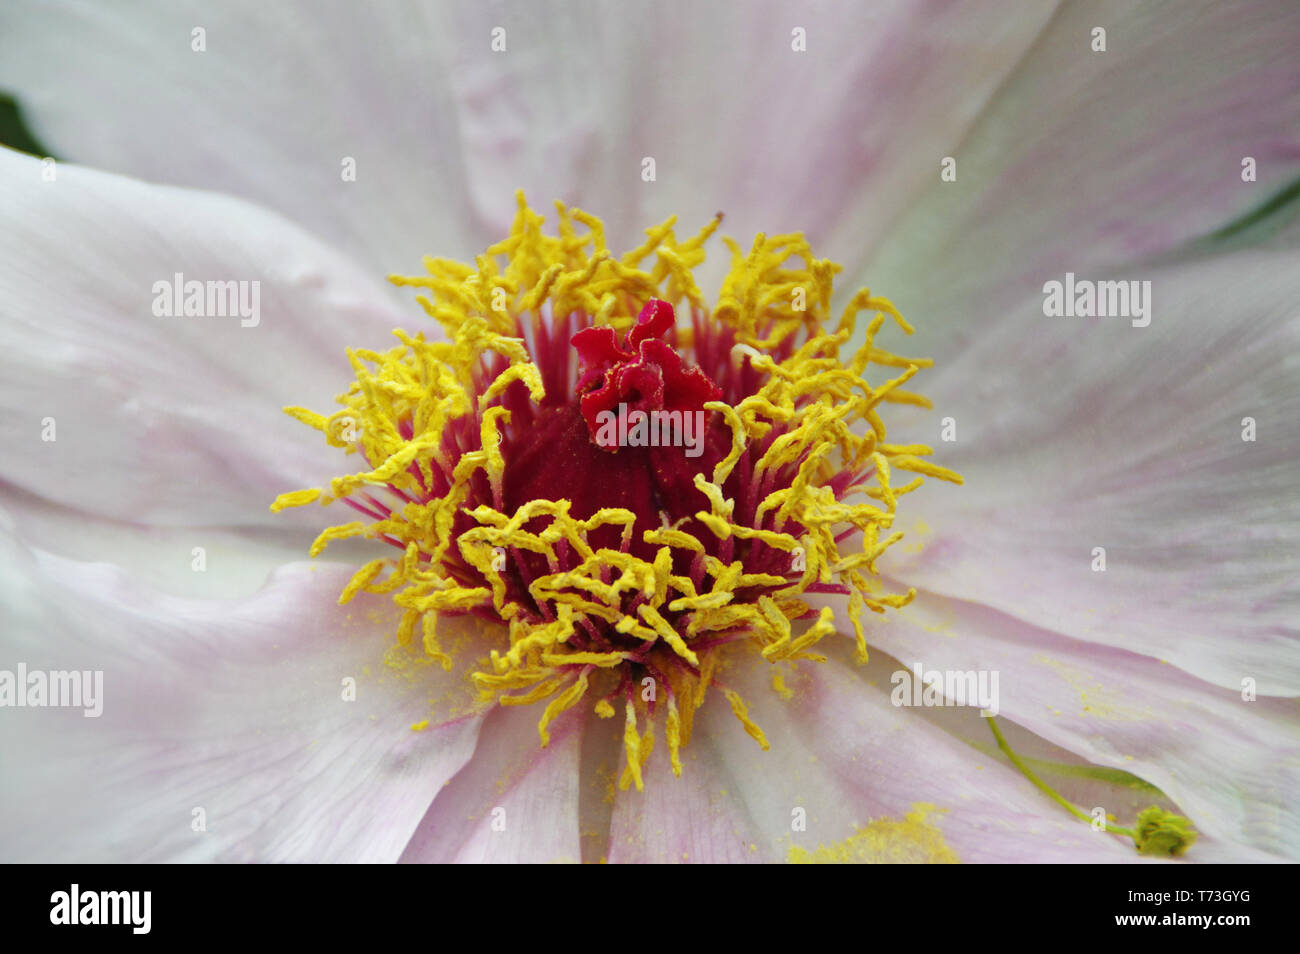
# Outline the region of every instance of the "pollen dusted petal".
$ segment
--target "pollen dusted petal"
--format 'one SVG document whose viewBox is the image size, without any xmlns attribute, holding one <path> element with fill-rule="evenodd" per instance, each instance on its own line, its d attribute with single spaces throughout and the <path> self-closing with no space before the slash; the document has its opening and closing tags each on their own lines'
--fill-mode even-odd
<svg viewBox="0 0 1300 954">
<path fill-rule="evenodd" d="M 891 475 L 903 471 L 960 482 L 958 475 L 922 460 L 929 447 L 888 445 L 879 405 L 908 398 L 896 389 L 925 363 L 898 358 L 875 343 L 887 317 L 911 331 L 889 302 L 860 291 L 829 331 L 833 263 L 815 259 L 801 235 L 758 236 L 747 254 L 728 240 L 733 266 L 710 313 L 691 275 L 719 218 L 679 244 L 671 220 L 647 230 L 648 242 L 617 258 L 609 255 L 599 219 L 559 204 L 559 237 L 550 237 L 521 195 L 512 234 L 469 265 L 427 257 L 427 276 L 393 277 L 394 283 L 422 290 L 417 300 L 449 340 L 397 332 L 398 347 L 350 353 L 357 379 L 329 417 L 292 407 L 289 413 L 358 455 L 358 470 L 322 488 L 322 503 L 342 502 L 366 518 L 323 531 L 315 548 L 341 537 L 368 536 L 396 547 L 402 555 L 363 567 L 345 591 L 389 594 L 404 611 L 397 637 L 406 645 L 421 637 L 427 652 L 446 667 L 457 654 L 440 633 L 446 618 L 470 613 L 504 625 L 502 641 L 472 678 L 484 697 L 507 706 L 543 706 L 537 734 L 542 748 L 554 744 L 553 727 L 577 709 L 624 714 L 622 787 L 642 788 L 656 758 L 681 773 L 696 714 L 716 687 L 724 709 L 760 748 L 769 747 L 765 728 L 737 689 L 718 677 L 723 654 L 748 653 L 768 664 L 824 660 L 813 648 L 836 630 L 832 610 L 813 611 L 805 596 L 844 593 L 864 656 L 863 614 L 906 604 L 911 593 L 887 593 L 874 577 L 877 556 L 902 536 L 890 531 L 900 499 L 921 484 L 920 475 L 899 486 Z M 617 409 L 644 412 L 636 432 L 600 440 L 599 414 Z M 869 312 L 864 342 L 842 355 L 863 310 Z M 282 495 L 274 506 L 286 507 L 316 499 L 300 491 Z"/>
<path fill-rule="evenodd" d="M 792 694 L 787 700 L 772 685 L 772 667 L 752 655 L 739 653 L 720 676 L 745 697 L 752 717 L 765 728 L 772 748 L 760 756 L 724 705 L 699 711 L 682 778 L 676 781 L 666 760 L 651 759 L 645 770 L 644 796 L 615 799 L 607 860 L 611 863 L 784 863 L 818 857 L 852 862 L 1009 863 L 1136 863 L 1144 860 L 1127 839 L 1097 834 L 1049 801 L 1014 769 L 912 711 L 890 704 L 889 677 L 896 664 L 882 656 L 864 668 L 855 663 L 847 639 L 841 639 L 824 665 L 781 668 Z"/>
<path fill-rule="evenodd" d="M 546 749 L 539 748 L 535 714 L 518 709 L 504 708 L 490 712 L 480 731 L 480 743 L 469 763 L 436 796 L 399 860 L 404 863 L 552 863 L 581 861 L 579 818 L 579 752 L 584 730 L 577 712 L 569 712 L 551 725 L 551 741 Z"/>
<path fill-rule="evenodd" d="M 1042 738 L 1098 765 L 1128 771 L 1157 787 L 1194 821 L 1203 838 L 1188 857 L 1205 862 L 1208 846 L 1217 839 L 1230 858 L 1234 845 L 1294 858 L 1300 854 L 1300 805 L 1283 794 L 1300 788 L 1300 741 L 1295 730 L 1293 701 L 1262 696 L 1244 703 L 1239 690 L 1221 689 L 1159 659 L 1122 649 L 1092 645 L 1032 625 L 981 605 L 923 593 L 873 638 L 879 649 L 900 659 L 921 659 L 930 667 L 960 671 L 1000 671 L 1002 687 L 1018 687 L 1002 696 L 1002 715 Z M 1239 861 L 1260 860 L 1244 850 L 1236 855 Z M 980 727 L 976 742 L 987 745 L 987 731 Z"/>
</svg>

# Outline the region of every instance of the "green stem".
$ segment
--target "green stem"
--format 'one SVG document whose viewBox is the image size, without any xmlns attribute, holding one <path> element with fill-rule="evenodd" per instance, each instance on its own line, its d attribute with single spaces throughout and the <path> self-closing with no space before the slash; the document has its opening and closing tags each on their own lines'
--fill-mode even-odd
<svg viewBox="0 0 1300 954">
<path fill-rule="evenodd" d="M 998 726 L 994 716 L 985 716 L 999 748 L 1022 774 L 1041 791 L 1076 817 L 1091 824 L 1094 820 L 1091 816 L 1075 806 L 1059 794 L 1038 777 L 1012 749 Z M 1134 831 L 1105 822 L 1105 830 L 1119 834 L 1123 834 L 1136 839 Z"/>
</svg>

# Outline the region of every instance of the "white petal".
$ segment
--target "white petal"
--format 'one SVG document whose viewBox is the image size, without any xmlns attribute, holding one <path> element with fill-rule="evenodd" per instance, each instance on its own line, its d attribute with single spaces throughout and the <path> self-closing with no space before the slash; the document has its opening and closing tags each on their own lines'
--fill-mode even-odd
<svg viewBox="0 0 1300 954">
<path fill-rule="evenodd" d="M 0 464 L 0 476 L 20 488 L 77 509 L 125 521 L 194 525 L 321 525 L 320 512 L 269 514 L 269 504 L 279 492 L 319 484 L 339 471 L 341 452 L 327 447 L 323 437 L 281 413 L 285 404 L 303 405 L 328 413 L 352 376 L 344 351 L 350 343 L 383 346 L 389 331 L 410 316 L 389 307 L 383 292 L 325 247 L 272 214 L 223 196 L 155 186 L 75 167 L 60 166 L 55 181 L 44 181 L 38 160 L 0 149 L 0 195 L 10 223 L 0 240 L 0 438 L 8 449 Z M 171 285 L 179 273 L 188 282 L 248 282 L 246 304 L 260 306 L 247 317 L 156 317 L 156 284 Z"/>
<path fill-rule="evenodd" d="M 890 622 L 872 627 L 871 642 L 909 667 L 919 662 L 926 671 L 997 673 L 997 705 L 1003 717 L 1092 762 L 1128 771 L 1153 784 L 1178 804 L 1203 835 L 1230 845 L 1247 846 L 1278 855 L 1300 858 L 1300 816 L 1288 794 L 1300 786 L 1300 722 L 1290 701 L 1264 698 L 1245 700 L 1241 693 L 1210 686 L 1172 666 L 1127 651 L 1070 640 L 981 607 L 922 593 Z M 1194 848 L 1193 860 L 1204 860 Z"/>
<path fill-rule="evenodd" d="M 781 700 L 770 686 L 772 667 L 746 654 L 721 675 L 742 694 L 751 716 L 770 739 L 771 750 L 763 753 L 745 733 L 719 692 L 712 694 L 699 714 L 694 736 L 683 754 L 683 778 L 674 780 L 660 752 L 652 753 L 645 793 L 618 793 L 610 840 L 610 861 L 785 861 L 796 847 L 809 851 L 843 842 L 876 821 L 877 838 L 861 860 L 997 862 L 1121 862 L 1139 860 L 1130 840 L 1094 831 L 1050 801 L 1005 762 L 985 756 L 912 711 L 894 707 L 880 681 L 888 672 L 860 669 L 844 661 L 840 648 L 832 647 L 830 663 L 802 665 L 788 684 L 795 694 L 790 701 Z M 907 825 L 909 812 L 925 817 Z M 794 829 L 802 818 L 807 830 Z"/>
<path fill-rule="evenodd" d="M 391 8 L 289 3 L 172 4 L 137 17 L 50 4 L 3 22 L 0 84 L 18 91 L 38 134 L 54 149 L 84 162 L 161 181 L 223 189 L 280 209 L 381 270 L 415 269 L 422 253 L 466 255 L 499 237 L 513 212 L 513 190 L 524 186 L 542 204 L 559 197 L 610 218 L 611 238 L 639 243 L 640 229 L 676 211 L 685 228 L 696 228 L 721 208 L 744 243 L 755 232 L 807 228 L 822 238 L 852 210 L 856 222 L 845 257 L 856 261 L 951 150 L 1052 13 L 1046 4 L 1009 18 L 997 3 L 944 4 L 894 0 L 870 5 L 842 3 L 795 11 L 780 3 L 534 4 L 477 5 L 436 3 Z M 206 29 L 206 53 L 192 50 L 193 29 Z M 342 181 L 341 162 L 356 159 L 356 181 Z M 655 181 L 641 179 L 646 156 L 657 161 Z M 806 51 L 796 51 L 795 29 L 805 31 Z M 492 49 L 496 29 L 506 49 Z"/>
<path fill-rule="evenodd" d="M 1151 281 L 1151 325 L 1134 328 L 1128 319 L 1046 318 L 1039 298 L 980 328 L 978 337 L 926 386 L 938 408 L 921 437 L 935 444 L 938 461 L 964 474 L 966 487 L 930 484 L 901 504 L 900 530 L 911 531 L 918 516 L 926 525 L 918 553 L 905 542 L 891 550 L 882 570 L 935 593 L 986 605 L 1048 630 L 1167 661 L 1210 683 L 1238 692 L 1249 677 L 1262 695 L 1300 695 L 1300 541 L 1295 448 L 1300 445 L 1300 382 L 1293 357 L 1300 348 L 1300 317 L 1295 308 L 1300 252 L 1273 248 L 1142 270 L 1137 276 Z M 941 414 L 956 420 L 956 442 L 934 442 Z M 1256 421 L 1256 440 L 1243 440 L 1246 417 Z"/>
<path fill-rule="evenodd" d="M 579 821 L 579 763 L 584 713 L 577 710 L 567 712 L 549 726 L 549 745 L 542 749 L 537 724 L 545 706 L 539 705 L 496 709 L 484 720 L 477 749 L 468 765 L 439 793 L 402 856 L 402 862 L 423 863 L 541 863 L 581 861 Z"/>
<path fill-rule="evenodd" d="M 133 523 L 97 517 L 0 484 L 0 521 L 23 539 L 37 542 L 42 550 L 82 562 L 111 564 L 122 568 L 139 584 L 173 595 L 217 600 L 250 596 L 263 586 L 271 573 L 283 565 L 306 558 L 308 533 L 296 527 L 273 528 L 173 527 Z M 374 550 L 383 545 L 368 541 L 344 541 L 330 548 L 330 556 L 343 562 L 367 546 L 369 559 L 381 555 Z"/>
<path fill-rule="evenodd" d="M 864 274 L 874 290 L 893 299 L 919 328 L 916 347 L 943 362 L 962 351 L 991 319 L 1070 271 L 1119 269 L 1105 278 L 1139 277 L 1123 271 L 1127 263 L 1158 256 L 1258 208 L 1300 175 L 1300 80 L 1295 71 L 1295 50 L 1300 44 L 1300 8 L 1288 0 L 1270 0 L 1244 5 L 1188 0 L 1174 11 L 1162 5 L 1107 1 L 1063 6 L 962 143 L 953 143 L 957 181 L 940 181 L 937 158 L 933 158 L 930 190 L 889 230 L 879 258 Z M 1093 52 L 1093 30 L 1105 29 L 1106 52 Z M 1242 162 L 1254 159 L 1257 181 L 1244 183 Z"/>
<path fill-rule="evenodd" d="M 194 601 L 149 593 L 109 566 L 78 563 L 27 549 L 5 534 L 3 669 L 102 671 L 102 715 L 91 719 L 75 708 L 11 708 L 0 721 L 0 756 L 5 766 L 5 784 L 0 792 L 0 852 L 6 860 L 151 861 L 191 860 L 282 861 L 391 861 L 397 859 L 437 791 L 472 755 L 480 722 L 462 674 L 409 663 L 404 671 L 384 665 L 396 626 L 395 611 L 383 598 L 362 598 L 343 609 L 335 601 L 351 569 L 332 565 L 285 567 L 253 598 L 229 602 Z M 356 701 L 344 701 L 347 679 L 356 680 Z M 428 718 L 430 729 L 413 733 L 410 725 Z M 207 831 L 195 831 L 200 809 Z"/>
</svg>

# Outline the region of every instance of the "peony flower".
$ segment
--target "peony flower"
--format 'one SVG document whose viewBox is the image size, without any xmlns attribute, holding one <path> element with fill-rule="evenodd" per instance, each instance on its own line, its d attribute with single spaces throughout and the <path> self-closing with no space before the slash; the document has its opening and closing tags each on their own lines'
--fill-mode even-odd
<svg viewBox="0 0 1300 954">
<path fill-rule="evenodd" d="M 85 167 L 0 151 L 0 185 L 11 222 L 3 264 L 3 634 L 0 638 L 0 854 L 7 860 L 1013 861 L 1270 860 L 1297 856 L 1294 499 L 1289 479 L 1296 415 L 1293 214 L 1300 103 L 1289 62 L 1300 17 L 1264 2 L 1243 11 L 1204 6 L 1165 23 L 1155 11 L 1071 6 L 1013 21 L 996 5 L 907 4 L 885 10 L 622 9 L 431 6 L 426 24 L 373 11 L 280 7 L 256 27 L 238 11 L 179 6 L 102 23 L 76 7 L 3 14 L 0 87 L 15 90 L 38 136 Z M 550 224 L 514 194 L 563 195 Z"/>
</svg>

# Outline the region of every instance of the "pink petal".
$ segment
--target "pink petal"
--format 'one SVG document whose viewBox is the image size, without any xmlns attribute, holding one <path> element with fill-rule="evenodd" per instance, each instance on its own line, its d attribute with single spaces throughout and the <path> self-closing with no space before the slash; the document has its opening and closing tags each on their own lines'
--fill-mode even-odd
<svg viewBox="0 0 1300 954">
<path fill-rule="evenodd" d="M 1127 839 L 1092 831 L 1088 825 L 1069 816 L 1002 761 L 982 755 L 912 710 L 893 707 L 889 700 L 888 673 L 878 668 L 862 670 L 845 661 L 847 654 L 835 650 L 830 663 L 800 665 L 797 679 L 786 679 L 795 697 L 783 702 L 770 687 L 771 667 L 755 657 L 739 655 L 721 677 L 741 693 L 752 717 L 770 739 L 771 750 L 763 753 L 747 735 L 719 694 L 711 697 L 697 717 L 696 732 L 684 754 L 684 777 L 674 780 L 661 753 L 652 753 L 645 793 L 618 793 L 610 837 L 610 861 L 787 861 L 795 845 L 808 851 L 845 841 L 874 820 L 885 836 L 866 856 L 875 861 L 943 860 L 954 855 L 962 862 L 1123 862 L 1141 860 Z M 909 811 L 925 818 L 892 835 L 890 822 L 906 822 Z M 806 831 L 792 831 L 797 808 L 806 815 Z"/>
<path fill-rule="evenodd" d="M 957 181 L 941 182 L 935 155 L 928 193 L 890 228 L 879 257 L 864 273 L 875 291 L 889 296 L 919 329 L 912 346 L 944 363 L 968 347 L 1002 311 L 1039 294 L 1043 283 L 1071 271 L 1115 270 L 1103 277 L 1145 277 L 1123 271 L 1125 263 L 1149 261 L 1261 207 L 1300 175 L 1300 71 L 1294 53 L 1300 42 L 1300 8 L 1287 0 L 1265 0 L 1245 6 L 1194 0 L 1179 5 L 1176 17 L 1160 5 L 1113 2 L 1063 5 L 966 137 L 947 151 L 957 160 Z M 1258 182 L 1242 182 L 1242 160 L 1254 158 Z M 1106 30 L 1106 52 L 1092 51 L 1095 28 Z"/>
<path fill-rule="evenodd" d="M 904 669 L 920 661 L 926 670 L 997 671 L 1000 715 L 1091 762 L 1128 771 L 1157 786 L 1189 816 L 1203 835 L 1235 847 L 1300 857 L 1300 818 L 1288 794 L 1300 786 L 1300 744 L 1293 704 L 1280 699 L 1243 700 L 1241 692 L 1214 687 L 1168 664 L 1120 649 L 1091 645 L 1039 629 L 987 608 L 922 593 L 889 624 L 872 627 L 872 643 L 902 662 Z M 1193 848 L 1192 860 L 1202 860 L 1203 851 Z"/>
<path fill-rule="evenodd" d="M 400 859 L 405 862 L 533 863 L 576 862 L 581 860 L 579 820 L 580 756 L 584 711 L 570 710 L 549 726 L 550 743 L 542 749 L 537 726 L 544 704 L 521 707 L 501 707 L 490 713 L 483 724 L 472 760 L 439 792 Z"/>
<path fill-rule="evenodd" d="M 0 521 L 7 521 L 20 538 L 38 543 L 48 553 L 91 563 L 110 563 L 121 567 L 137 582 L 148 588 L 179 596 L 218 599 L 250 596 L 260 589 L 272 572 L 284 564 L 301 560 L 307 554 L 306 535 L 299 525 L 277 528 L 167 527 L 96 517 L 3 484 L 0 488 Z M 332 549 L 337 557 L 345 553 L 345 544 Z"/>
<path fill-rule="evenodd" d="M 16 91 L 40 135 L 56 150 L 108 169 L 181 184 L 221 189 L 267 204 L 333 241 L 376 271 L 415 267 L 423 253 L 468 255 L 497 238 L 513 213 L 513 190 L 522 186 L 540 202 L 559 196 L 610 218 L 611 238 L 638 243 L 642 227 L 675 212 L 693 229 L 721 209 L 738 235 L 806 228 L 821 237 L 850 220 L 848 258 L 864 254 L 917 190 L 933 179 L 940 156 L 952 149 L 1037 35 L 1052 10 L 1046 6 L 1009 17 L 997 2 L 940 3 L 893 0 L 869 5 L 842 3 L 793 10 L 783 3 L 620 5 L 615 11 L 586 4 L 427 5 L 390 11 L 304 4 L 175 5 L 137 17 L 116 10 L 111 18 L 75 5 L 42 7 L 42 15 L 4 18 L 0 85 Z M 207 53 L 191 50 L 191 31 L 199 24 L 207 30 Z M 656 182 L 642 182 L 642 160 L 657 159 Z M 343 157 L 356 158 L 355 182 L 340 177 Z M 795 52 L 795 28 L 806 31 L 806 52 Z M 491 49 L 497 28 L 504 30 L 505 52 Z"/>
<path fill-rule="evenodd" d="M 0 149 L 0 196 L 12 226 L 0 238 L 0 411 L 0 441 L 9 449 L 0 462 L 0 477 L 28 492 L 107 518 L 157 524 L 320 526 L 318 510 L 271 515 L 268 504 L 282 491 L 317 485 L 337 472 L 339 451 L 327 447 L 323 437 L 281 413 L 283 405 L 305 405 L 328 413 L 349 372 L 344 348 L 359 341 L 380 347 L 402 319 L 374 283 L 282 219 L 231 198 L 159 187 L 71 166 L 58 166 L 56 181 L 43 181 L 40 161 Z M 177 273 L 192 281 L 260 281 L 260 320 L 247 326 L 240 317 L 155 317 L 155 282 L 172 283 Z M 45 440 L 47 419 L 53 419 L 55 441 Z"/>
<path fill-rule="evenodd" d="M 137 586 L 116 568 L 75 562 L 30 549 L 4 535 L 2 600 L 8 617 L 0 647 L 0 667 L 10 670 L 103 670 L 102 716 L 88 719 L 77 709 L 12 708 L 0 720 L 0 757 L 6 768 L 0 799 L 0 852 L 6 860 L 79 861 L 393 861 L 399 856 L 436 793 L 472 755 L 481 722 L 463 675 L 427 665 L 394 670 L 383 663 L 396 626 L 395 610 L 381 598 L 361 597 L 344 609 L 335 600 L 351 569 L 335 565 L 286 565 L 256 596 L 238 601 L 212 602 L 162 596 Z M 206 831 L 192 830 L 195 808 L 206 812 Z M 344 701 L 345 679 L 356 679 L 356 701 Z M 432 725 L 424 732 L 411 732 L 412 723 L 428 719 Z"/>
<path fill-rule="evenodd" d="M 956 419 L 956 443 L 933 441 L 940 423 L 932 418 L 927 432 L 891 427 L 891 439 L 931 439 L 939 462 L 964 474 L 966 487 L 929 485 L 905 500 L 898 528 L 910 534 L 880 565 L 889 574 L 940 595 L 986 605 L 1025 622 L 1078 639 L 1167 661 L 1207 682 L 1238 692 L 1248 676 L 1262 695 L 1300 695 L 1300 545 L 1300 495 L 1295 494 L 1295 447 L 1300 446 L 1300 387 L 1290 358 L 1300 347 L 1295 250 L 1255 249 L 1147 269 L 1154 309 L 1150 326 L 1137 329 L 1123 319 L 1044 318 L 1040 296 L 995 322 L 927 386 L 939 414 Z M 1242 440 L 1247 416 L 1257 423 L 1256 441 Z M 1105 571 L 1095 570 L 1098 546 L 1105 549 Z"/>
</svg>

